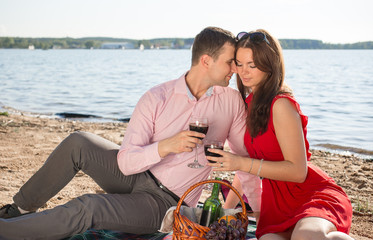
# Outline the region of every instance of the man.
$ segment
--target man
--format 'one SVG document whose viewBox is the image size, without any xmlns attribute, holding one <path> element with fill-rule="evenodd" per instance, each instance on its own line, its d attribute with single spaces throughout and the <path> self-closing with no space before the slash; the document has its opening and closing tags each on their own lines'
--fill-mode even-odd
<svg viewBox="0 0 373 240">
<path fill-rule="evenodd" d="M 247 154 L 243 141 L 245 125 L 244 106 L 237 91 L 227 87 L 233 73 L 232 68 L 235 42 L 233 34 L 222 29 L 209 27 L 197 35 L 194 42 L 192 54 L 192 65 L 189 71 L 178 79 L 164 83 L 153 88 L 142 96 L 133 113 L 121 147 L 93 134 L 80 132 L 71 134 L 53 152 L 42 167 L 20 190 L 14 197 L 14 204 L 5 206 L 0 212 L 0 239 L 59 239 L 83 232 L 89 228 L 119 230 L 124 232 L 141 234 L 158 232 L 165 212 L 179 201 L 179 197 L 193 184 L 208 178 L 211 172 L 211 166 L 198 169 L 189 168 L 187 164 L 193 162 L 196 144 L 203 144 L 197 137 L 229 141 L 232 151 L 242 155 Z M 37 213 L 29 213 L 35 211 L 67 184 L 80 169 L 94 179 L 107 194 L 86 194 L 53 209 Z M 188 130 L 189 120 L 192 115 L 206 116 L 209 121 L 209 130 L 206 135 Z M 256 177 L 252 177 L 250 183 L 252 187 L 252 193 L 248 198 L 254 210 L 259 210 L 260 190 L 260 180 Z M 201 194 L 201 189 L 190 194 L 184 201 L 190 206 L 195 206 Z M 200 162 L 207 163 L 200 148 Z"/>
</svg>

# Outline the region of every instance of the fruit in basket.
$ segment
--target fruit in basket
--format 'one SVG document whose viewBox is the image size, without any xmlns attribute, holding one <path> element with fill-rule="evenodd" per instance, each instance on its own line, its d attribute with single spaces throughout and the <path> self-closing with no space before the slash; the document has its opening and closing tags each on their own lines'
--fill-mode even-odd
<svg viewBox="0 0 373 240">
<path fill-rule="evenodd" d="M 211 230 L 206 233 L 205 238 L 209 240 L 224 240 L 226 239 L 231 240 L 244 239 L 246 232 L 244 228 L 242 226 L 242 221 L 238 219 L 231 219 L 228 224 L 227 222 L 224 218 L 214 222 L 210 225 L 210 229 Z"/>
<path fill-rule="evenodd" d="M 222 216 L 219 220 L 219 222 L 223 220 L 225 220 L 225 222 L 229 224 L 231 220 L 233 220 L 237 221 L 237 218 L 233 215 L 224 215 L 226 216 Z"/>
</svg>

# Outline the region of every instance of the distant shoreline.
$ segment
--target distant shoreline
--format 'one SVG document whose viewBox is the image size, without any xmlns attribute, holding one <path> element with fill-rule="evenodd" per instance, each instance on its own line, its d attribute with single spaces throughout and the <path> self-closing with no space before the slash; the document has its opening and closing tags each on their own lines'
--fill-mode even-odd
<svg viewBox="0 0 373 240">
<path fill-rule="evenodd" d="M 65 119 L 70 121 L 89 122 L 95 123 L 116 122 L 128 123 L 130 120 L 130 118 L 123 118 L 113 119 L 105 118 L 98 116 L 88 114 L 74 113 L 66 112 L 51 114 L 41 114 L 32 112 L 22 111 L 6 106 L 0 106 L 0 115 L 5 112 L 9 112 L 9 114 L 16 114 L 23 115 L 40 118 Z M 338 154 L 346 156 L 355 156 L 362 159 L 366 160 L 373 161 L 373 151 L 371 150 L 363 149 L 355 147 L 344 146 L 333 144 L 327 143 L 322 144 L 312 145 L 309 147 L 312 149 L 324 151 Z"/>
<path fill-rule="evenodd" d="M 136 39 L 97 37 L 75 38 L 35 38 L 13 37 L 0 37 L 0 49 L 17 48 L 34 50 L 35 49 L 100 49 L 104 48 L 107 49 L 142 49 L 140 50 L 149 49 L 191 49 L 195 38 L 166 38 L 144 39 L 140 40 Z M 280 42 L 283 49 L 373 49 L 373 41 L 369 41 L 352 43 L 325 43 L 321 40 L 307 39 L 279 39 Z"/>
</svg>

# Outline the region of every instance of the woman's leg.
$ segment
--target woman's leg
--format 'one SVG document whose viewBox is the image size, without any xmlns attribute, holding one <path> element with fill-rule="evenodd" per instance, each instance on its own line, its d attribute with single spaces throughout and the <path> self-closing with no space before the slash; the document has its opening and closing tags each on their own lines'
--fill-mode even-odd
<svg viewBox="0 0 373 240">
<path fill-rule="evenodd" d="M 354 239 L 342 232 L 338 232 L 334 224 L 327 220 L 322 218 L 316 217 L 308 217 L 300 220 L 296 224 L 292 235 L 290 240 L 311 240 L 315 239 L 322 240 L 352 240 Z"/>
<path fill-rule="evenodd" d="M 293 230 L 289 230 L 289 231 L 278 233 L 271 233 L 263 235 L 259 240 L 290 240 L 291 235 L 291 231 Z"/>
<path fill-rule="evenodd" d="M 109 193 L 127 193 L 132 191 L 132 185 L 135 180 L 134 178 L 126 178 L 119 169 L 117 163 L 117 155 L 119 146 L 105 139 L 90 133 L 80 132 L 76 132 L 67 137 L 51 154 L 44 164 L 21 188 L 17 194 L 13 198 L 14 202 L 21 208 L 28 211 L 34 211 L 38 209 L 70 182 L 70 181 L 80 169 L 90 176 L 105 191 Z"/>
</svg>

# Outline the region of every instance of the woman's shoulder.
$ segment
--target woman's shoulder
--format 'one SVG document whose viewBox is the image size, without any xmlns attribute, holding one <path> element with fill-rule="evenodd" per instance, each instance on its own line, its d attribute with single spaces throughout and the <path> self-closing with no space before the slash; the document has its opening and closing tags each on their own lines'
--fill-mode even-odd
<svg viewBox="0 0 373 240">
<path fill-rule="evenodd" d="M 299 105 L 296 101 L 292 95 L 286 94 L 280 94 L 276 96 L 275 96 L 272 102 L 272 107 L 270 107 L 274 110 L 275 109 L 281 109 L 290 107 L 296 105 L 295 108 L 296 106 L 297 112 L 298 110 Z"/>
<path fill-rule="evenodd" d="M 306 125 L 308 121 L 308 117 L 303 114 L 300 108 L 300 106 L 293 96 L 288 94 L 279 94 L 273 99 L 271 109 L 271 118 L 282 119 L 285 121 L 289 121 L 289 118 L 296 117 L 296 119 L 299 115 L 303 124 Z"/>
<path fill-rule="evenodd" d="M 293 101 L 288 97 L 278 97 L 273 100 L 272 107 L 272 111 L 274 115 L 285 115 L 293 112 L 298 113 L 299 111 L 297 107 L 298 106 L 295 106 Z"/>
<path fill-rule="evenodd" d="M 277 95 L 273 98 L 272 104 L 278 100 L 282 99 L 282 101 L 286 100 L 287 98 L 287 100 L 292 102 L 296 102 L 296 101 L 293 95 L 286 93 L 282 93 Z"/>
<path fill-rule="evenodd" d="M 283 118 L 284 119 L 288 119 L 288 117 L 293 116 L 299 115 L 301 119 L 303 127 L 307 126 L 308 121 L 308 117 L 302 113 L 301 109 L 299 104 L 293 96 L 288 94 L 281 94 L 276 96 L 273 100 L 272 104 L 271 113 L 272 117 L 276 116 L 279 117 L 279 116 Z M 292 114 L 295 113 L 294 115 Z"/>
</svg>

